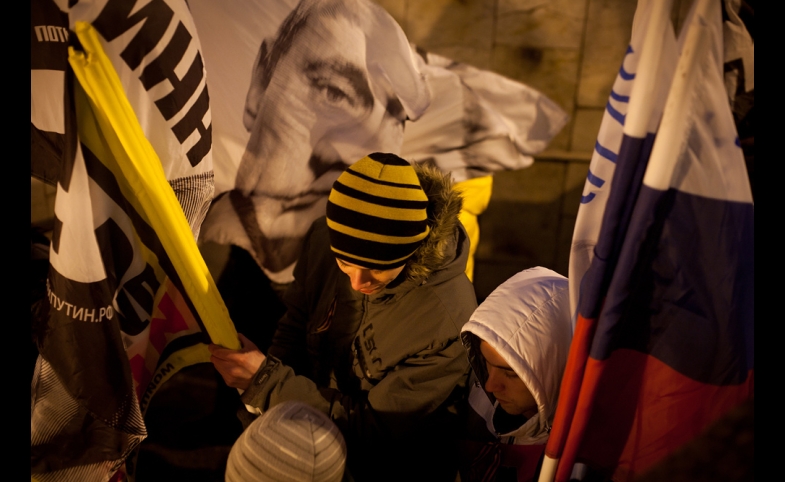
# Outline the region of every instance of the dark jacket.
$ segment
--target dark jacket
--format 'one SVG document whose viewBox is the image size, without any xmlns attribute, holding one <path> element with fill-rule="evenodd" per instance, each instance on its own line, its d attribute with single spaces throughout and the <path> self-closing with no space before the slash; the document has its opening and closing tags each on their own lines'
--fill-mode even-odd
<svg viewBox="0 0 785 482">
<path fill-rule="evenodd" d="M 455 470 L 450 434 L 457 429 L 456 412 L 465 400 L 469 363 L 460 340 L 460 330 L 477 306 L 473 287 L 464 272 L 469 248 L 467 236 L 457 217 L 461 206 L 460 195 L 451 189 L 450 181 L 433 169 L 416 167 L 422 185 L 428 195 L 431 232 L 399 276 L 380 293 L 368 296 L 351 289 L 349 278 L 340 271 L 330 250 L 325 218 L 313 223 L 294 272 L 295 280 L 284 298 L 289 309 L 280 322 L 267 358 L 242 398 L 245 404 L 265 410 L 286 400 L 302 400 L 325 412 L 337 423 L 346 438 L 349 456 L 348 467 L 355 480 L 454 480 Z"/>
</svg>

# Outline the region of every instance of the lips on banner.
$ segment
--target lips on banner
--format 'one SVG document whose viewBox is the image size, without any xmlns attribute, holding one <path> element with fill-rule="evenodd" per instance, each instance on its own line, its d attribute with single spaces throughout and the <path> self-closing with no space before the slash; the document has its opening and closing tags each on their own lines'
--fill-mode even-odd
<svg viewBox="0 0 785 482">
<path fill-rule="evenodd" d="M 632 480 L 698 435 L 727 412 L 754 396 L 754 213 L 749 181 L 723 80 L 722 20 L 719 1 L 697 0 L 685 22 L 683 44 L 649 156 L 644 140 L 646 121 L 625 129 L 593 259 L 580 284 L 576 327 L 540 481 L 568 481 L 577 462 L 613 481 Z M 661 2 L 659 13 L 647 17 L 652 35 L 644 42 L 642 56 L 651 44 L 666 49 L 670 2 Z M 667 56 L 661 53 L 638 67 L 638 74 L 662 72 Z M 642 78 L 637 78 L 630 97 L 631 110 Z"/>
<path fill-rule="evenodd" d="M 31 475 L 34 480 L 106 481 L 119 470 L 146 435 L 143 417 L 152 396 L 162 384 L 184 366 L 210 361 L 206 344 L 212 342 L 239 349 L 239 341 L 227 311 L 197 247 L 192 229 L 166 176 L 162 163 L 143 131 L 110 59 L 105 54 L 97 33 L 89 23 L 77 22 L 74 28 L 82 49 L 69 48 L 69 61 L 77 80 L 74 93 L 78 139 L 74 161 L 63 164 L 58 184 L 48 280 L 49 321 L 39 345 L 40 353 L 32 388 L 31 439 Z"/>
</svg>

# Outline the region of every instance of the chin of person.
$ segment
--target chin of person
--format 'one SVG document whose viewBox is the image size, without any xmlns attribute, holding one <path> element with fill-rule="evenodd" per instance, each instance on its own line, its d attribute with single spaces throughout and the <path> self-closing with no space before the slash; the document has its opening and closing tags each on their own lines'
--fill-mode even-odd
<svg viewBox="0 0 785 482">
<path fill-rule="evenodd" d="M 274 273 L 282 271 L 295 262 L 301 250 L 305 235 L 315 219 L 324 214 L 326 208 L 327 196 L 311 197 L 306 196 L 303 203 L 298 203 L 296 209 L 288 209 L 280 210 L 280 204 L 275 200 L 259 197 L 253 198 L 254 204 L 257 208 L 257 221 L 264 238 L 261 248 L 264 253 L 265 260 L 262 266 L 267 270 Z M 271 205 L 270 210 L 265 213 L 264 205 Z"/>
</svg>

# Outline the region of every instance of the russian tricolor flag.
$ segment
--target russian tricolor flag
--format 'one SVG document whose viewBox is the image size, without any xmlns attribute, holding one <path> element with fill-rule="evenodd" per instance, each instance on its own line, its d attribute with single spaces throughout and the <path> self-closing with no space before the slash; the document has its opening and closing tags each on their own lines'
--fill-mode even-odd
<svg viewBox="0 0 785 482">
<path fill-rule="evenodd" d="M 712 422 L 754 395 L 754 220 L 752 194 L 723 79 L 721 10 L 718 0 L 697 0 L 684 26 L 683 44 L 656 135 L 641 129 L 642 124 L 653 125 L 645 115 L 632 126 L 633 103 L 641 90 L 644 66 L 654 72 L 667 71 L 670 2 L 650 18 L 649 30 L 660 34 L 660 51 L 651 62 L 641 58 L 601 227 L 591 264 L 580 282 L 576 329 L 561 389 L 560 400 L 540 480 L 568 481 L 577 461 L 616 481 L 632 480 L 704 430 Z M 658 118 L 655 107 L 647 111 Z M 642 55 L 651 44 L 647 38 Z"/>
</svg>

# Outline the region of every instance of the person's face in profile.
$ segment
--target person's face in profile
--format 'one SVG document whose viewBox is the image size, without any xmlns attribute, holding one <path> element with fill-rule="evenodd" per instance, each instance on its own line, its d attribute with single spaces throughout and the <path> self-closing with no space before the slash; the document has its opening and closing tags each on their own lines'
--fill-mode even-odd
<svg viewBox="0 0 785 482">
<path fill-rule="evenodd" d="M 376 294 L 382 290 L 402 272 L 404 266 L 388 270 L 380 270 L 370 269 L 335 258 L 339 267 L 350 279 L 352 288 L 366 295 Z"/>
<path fill-rule="evenodd" d="M 512 415 L 523 415 L 529 418 L 537 413 L 537 403 L 530 391 L 516 373 L 494 348 L 485 341 L 481 341 L 480 350 L 485 360 L 488 378 L 485 384 L 485 390 L 493 394 L 504 411 Z"/>
</svg>

